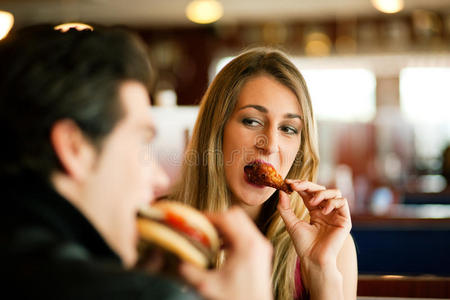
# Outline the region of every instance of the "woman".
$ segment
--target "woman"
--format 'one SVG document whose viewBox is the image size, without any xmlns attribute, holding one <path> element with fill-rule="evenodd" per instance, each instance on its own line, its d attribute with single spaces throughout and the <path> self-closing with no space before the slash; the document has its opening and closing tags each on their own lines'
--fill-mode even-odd
<svg viewBox="0 0 450 300">
<path fill-rule="evenodd" d="M 274 297 L 278 299 L 330 299 L 356 299 L 357 268 L 355 247 L 350 235 L 351 221 L 347 202 L 338 190 L 331 190 L 314 183 L 319 162 L 315 123 L 308 91 L 302 75 L 290 61 L 279 51 L 262 48 L 257 48 L 241 54 L 220 71 L 202 99 L 199 114 L 188 149 L 183 167 L 182 179 L 170 197 L 188 203 L 200 209 L 212 212 L 226 210 L 232 205 L 238 205 L 242 207 L 271 242 L 274 248 L 273 272 L 272 276 Z M 289 196 L 283 192 L 274 192 L 273 188 L 259 186 L 249 183 L 244 173 L 244 167 L 257 159 L 271 164 L 289 183 L 294 192 Z"/>
</svg>

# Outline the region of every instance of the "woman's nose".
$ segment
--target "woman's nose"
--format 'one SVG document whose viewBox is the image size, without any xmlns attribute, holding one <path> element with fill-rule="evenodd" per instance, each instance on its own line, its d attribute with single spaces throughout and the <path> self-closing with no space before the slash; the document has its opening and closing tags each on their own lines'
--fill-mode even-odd
<svg viewBox="0 0 450 300">
<path fill-rule="evenodd" d="M 255 139 L 255 147 L 261 151 L 262 151 L 267 155 L 278 152 L 279 151 L 278 136 L 276 130 L 267 130 L 265 133 L 257 135 Z"/>
</svg>

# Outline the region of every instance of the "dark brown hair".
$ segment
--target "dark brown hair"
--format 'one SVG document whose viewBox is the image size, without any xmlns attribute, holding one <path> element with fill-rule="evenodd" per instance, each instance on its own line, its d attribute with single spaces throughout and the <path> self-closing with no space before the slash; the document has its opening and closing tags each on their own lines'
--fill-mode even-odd
<svg viewBox="0 0 450 300">
<path fill-rule="evenodd" d="M 65 33 L 55 30 L 49 25 L 41 25 L 27 28 L 12 34 L 5 40 L 0 42 L 0 60 L 2 65 L 0 73 L 0 126 L 3 130 L 3 154 L 1 158 L 1 177 L 30 172 L 38 174 L 46 180 L 52 171 L 61 167 L 50 143 L 49 134 L 54 123 L 62 119 L 71 119 L 81 128 L 83 132 L 100 151 L 103 139 L 121 118 L 123 113 L 118 97 L 120 84 L 128 80 L 134 80 L 149 86 L 151 76 L 149 63 L 145 49 L 136 37 L 123 29 L 95 27 L 93 31 L 78 31 L 73 29 Z"/>
</svg>

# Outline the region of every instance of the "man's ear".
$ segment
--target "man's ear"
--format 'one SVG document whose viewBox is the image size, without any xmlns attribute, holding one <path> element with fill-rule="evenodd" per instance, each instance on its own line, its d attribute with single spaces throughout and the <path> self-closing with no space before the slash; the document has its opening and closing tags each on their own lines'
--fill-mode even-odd
<svg viewBox="0 0 450 300">
<path fill-rule="evenodd" d="M 68 119 L 64 119 L 55 123 L 52 128 L 50 134 L 50 140 L 53 148 L 66 174 L 77 181 L 83 181 L 88 175 L 94 164 L 96 155 L 96 151 L 94 147 L 86 137 L 84 136 L 82 131 L 74 121 Z"/>
</svg>

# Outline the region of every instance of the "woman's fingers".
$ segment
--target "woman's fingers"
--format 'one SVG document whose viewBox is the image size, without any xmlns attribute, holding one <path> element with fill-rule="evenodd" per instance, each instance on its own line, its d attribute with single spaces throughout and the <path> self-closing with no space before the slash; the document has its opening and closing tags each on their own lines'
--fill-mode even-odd
<svg viewBox="0 0 450 300">
<path fill-rule="evenodd" d="M 279 193 L 279 197 L 278 208 L 283 210 L 284 211 L 289 210 L 290 208 L 290 200 L 286 193 L 280 191 Z"/>
<path fill-rule="evenodd" d="M 332 211 L 337 211 L 342 218 L 346 219 L 350 219 L 350 214 L 347 201 L 343 196 L 339 189 L 327 189 L 323 186 L 309 181 L 301 180 L 295 180 L 287 179 L 286 182 L 291 186 L 293 190 L 297 191 L 303 199 L 306 206 L 310 212 L 315 211 L 315 213 L 319 211 L 324 215 L 329 215 Z M 285 221 L 286 225 L 288 225 L 289 220 L 293 220 L 291 213 L 294 214 L 292 211 L 286 210 L 283 218 Z M 279 205 L 289 205 L 288 199 L 284 201 L 280 201 Z M 280 192 L 280 200 L 282 200 L 281 194 Z"/>
<path fill-rule="evenodd" d="M 327 189 L 323 186 L 309 181 L 302 180 L 298 180 L 286 179 L 286 183 L 290 184 L 291 188 L 296 191 L 299 192 L 306 192 L 313 193 Z"/>
<path fill-rule="evenodd" d="M 296 231 L 296 227 L 299 223 L 304 221 L 299 220 L 290 206 L 290 199 L 287 194 L 281 191 L 279 193 L 279 200 L 277 208 L 286 226 L 287 231 L 292 235 Z"/>
<path fill-rule="evenodd" d="M 346 203 L 346 199 L 344 198 L 334 198 L 336 199 L 331 199 L 327 200 L 325 205 L 323 205 L 322 210 L 321 208 L 323 214 L 326 215 L 327 215 L 333 211 L 333 210 L 342 208 L 344 207 Z"/>
<path fill-rule="evenodd" d="M 309 181 L 301 180 L 295 180 L 287 179 L 286 182 L 290 185 L 292 189 L 298 193 L 302 198 L 309 211 L 313 208 L 309 205 L 309 201 L 313 196 L 316 192 L 322 191 L 326 189 L 325 187 Z"/>
<path fill-rule="evenodd" d="M 333 223 L 341 225 L 338 226 L 347 226 L 347 225 L 351 226 L 351 219 L 350 212 L 347 200 L 344 198 L 337 198 L 325 200 L 319 205 L 317 209 L 312 210 L 312 213 L 316 214 L 317 212 L 325 216 L 329 215 L 333 212 L 337 212 L 332 217 Z"/>
<path fill-rule="evenodd" d="M 330 189 L 326 190 L 323 190 L 315 193 L 313 197 L 309 200 L 309 204 L 313 206 L 315 206 L 319 204 L 324 200 L 328 199 L 332 199 L 341 198 L 342 196 L 340 190 L 336 189 Z"/>
<path fill-rule="evenodd" d="M 327 189 L 323 186 L 312 182 L 301 180 L 289 180 L 289 179 L 285 181 L 290 184 L 293 189 L 298 192 L 303 199 L 307 207 L 310 211 L 317 208 L 324 209 L 324 205 L 322 202 L 329 199 L 341 198 L 342 196 L 341 192 L 336 189 Z M 327 211 L 328 213 L 332 211 L 324 210 L 324 212 Z"/>
</svg>

